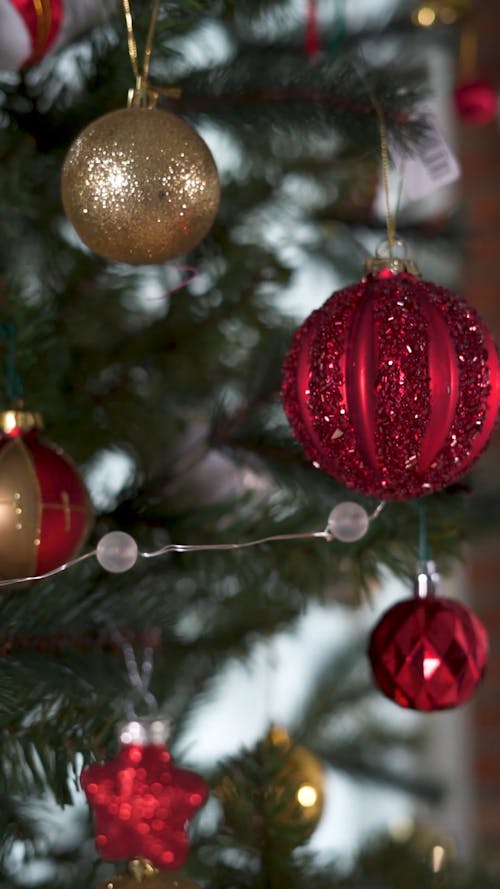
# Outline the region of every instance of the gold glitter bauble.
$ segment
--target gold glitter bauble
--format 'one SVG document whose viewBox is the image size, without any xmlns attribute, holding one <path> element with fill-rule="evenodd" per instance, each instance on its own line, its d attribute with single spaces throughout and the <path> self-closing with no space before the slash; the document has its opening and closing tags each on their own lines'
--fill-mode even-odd
<svg viewBox="0 0 500 889">
<path fill-rule="evenodd" d="M 109 260 L 134 264 L 162 263 L 189 251 L 205 236 L 212 224 L 219 205 L 220 187 L 217 170 L 208 146 L 193 128 L 177 115 L 155 108 L 132 107 L 111 112 L 96 120 L 83 130 L 70 148 L 62 170 L 62 197 L 65 213 L 84 243 L 97 254 Z"/>
<path fill-rule="evenodd" d="M 316 829 L 323 813 L 325 776 L 321 761 L 304 747 L 293 743 L 285 728 L 273 725 L 264 739 L 257 745 L 256 758 L 261 767 L 267 766 L 268 777 L 266 785 L 252 790 L 245 781 L 245 776 L 237 768 L 223 777 L 216 789 L 216 794 L 222 804 L 226 821 L 238 832 L 243 829 L 249 835 L 260 835 L 262 818 L 270 818 L 276 826 L 293 831 L 293 845 L 298 845 L 306 841 Z M 270 768 L 274 762 L 277 767 L 275 772 Z"/>
<path fill-rule="evenodd" d="M 282 793 L 293 791 L 293 797 L 282 816 L 285 825 L 290 820 L 298 819 L 309 836 L 314 832 L 322 816 L 324 805 L 324 786 L 325 780 L 324 769 L 321 761 L 303 746 L 293 744 L 286 730 L 280 726 L 273 725 L 269 731 L 266 741 L 270 745 L 289 751 L 284 764 L 277 777 L 275 791 L 278 796 Z"/>
</svg>

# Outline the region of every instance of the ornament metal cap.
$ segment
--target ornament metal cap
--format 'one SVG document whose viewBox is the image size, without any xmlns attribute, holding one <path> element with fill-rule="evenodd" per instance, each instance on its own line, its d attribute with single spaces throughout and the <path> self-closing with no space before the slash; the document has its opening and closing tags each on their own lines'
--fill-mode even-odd
<svg viewBox="0 0 500 889">
<path fill-rule="evenodd" d="M 156 107 L 160 95 L 173 99 L 179 98 L 181 94 L 181 89 L 177 87 L 164 87 L 160 85 L 151 85 L 149 81 L 142 76 L 136 77 L 136 86 L 128 90 L 127 108 L 133 107 L 148 110 Z"/>
<path fill-rule="evenodd" d="M 121 724 L 118 728 L 118 736 L 121 744 L 131 744 L 144 745 L 151 744 L 159 746 L 163 746 L 166 742 L 170 734 L 170 721 L 163 717 L 155 716 L 153 717 L 140 717 Z"/>
<path fill-rule="evenodd" d="M 43 422 L 41 414 L 22 410 L 13 409 L 0 412 L 0 430 L 4 433 L 10 435 L 16 430 L 22 432 L 26 432 L 34 428 L 38 429 L 43 427 Z"/>
<path fill-rule="evenodd" d="M 155 107 L 159 97 L 158 91 L 151 87 L 148 81 L 142 76 L 136 77 L 136 84 L 134 88 L 129 89 L 128 94 L 128 99 L 127 103 L 128 107 L 137 107 L 147 110 Z"/>
<path fill-rule="evenodd" d="M 266 739 L 273 744 L 278 745 L 289 747 L 293 746 L 287 729 L 272 722 L 269 727 Z"/>
<path fill-rule="evenodd" d="M 415 276 L 420 277 L 420 272 L 416 264 L 413 259 L 409 257 L 406 243 L 400 239 L 395 239 L 393 244 L 386 240 L 378 247 L 374 256 L 366 259 L 363 265 L 365 275 L 373 275 L 385 270 L 389 271 L 393 274 L 407 273 Z"/>
<path fill-rule="evenodd" d="M 140 858 L 134 858 L 128 864 L 129 873 L 136 879 L 138 883 L 142 883 L 146 878 L 156 876 L 159 872 L 149 860 Z"/>
<path fill-rule="evenodd" d="M 436 595 L 440 578 L 435 565 L 433 561 L 420 562 L 417 569 L 417 575 L 414 586 L 414 596 L 417 598 L 423 598 L 432 597 Z"/>
</svg>

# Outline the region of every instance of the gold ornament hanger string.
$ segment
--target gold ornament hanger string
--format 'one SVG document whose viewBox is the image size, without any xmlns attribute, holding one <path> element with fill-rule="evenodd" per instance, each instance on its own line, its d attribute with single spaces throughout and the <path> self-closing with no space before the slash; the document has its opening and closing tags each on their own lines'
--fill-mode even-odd
<svg viewBox="0 0 500 889">
<path fill-rule="evenodd" d="M 141 71 L 139 67 L 139 59 L 133 24 L 130 0 L 122 0 L 127 33 L 128 52 L 135 81 L 135 88 L 129 91 L 128 104 L 148 108 L 154 107 L 160 93 L 171 98 L 178 98 L 182 92 L 176 87 L 163 87 L 156 84 L 152 86 L 149 81 L 149 72 L 153 46 L 153 42 L 159 7 L 159 0 L 154 0 L 148 29 Z"/>
<path fill-rule="evenodd" d="M 146 103 L 153 104 L 157 97 L 154 91 L 150 89 L 148 81 L 154 35 L 159 7 L 159 0 L 154 0 L 148 29 L 141 71 L 139 67 L 139 59 L 130 4 L 130 0 L 122 0 L 126 26 L 129 57 L 136 84 L 135 89 L 129 97 L 129 104 L 137 103 L 142 104 Z"/>
<path fill-rule="evenodd" d="M 391 210 L 390 202 L 389 181 L 389 157 L 387 133 L 387 129 L 383 110 L 377 98 L 372 95 L 371 99 L 378 120 L 380 139 L 380 149 L 382 169 L 382 177 L 385 200 L 387 239 L 389 254 L 392 258 L 392 249 L 396 240 L 396 225 L 394 215 Z"/>
<path fill-rule="evenodd" d="M 143 69 L 142 76 L 146 84 L 148 80 L 152 51 L 152 46 L 158 13 L 159 5 L 159 0 L 153 0 L 153 9 L 151 15 L 147 36 L 143 60 Z"/>
</svg>

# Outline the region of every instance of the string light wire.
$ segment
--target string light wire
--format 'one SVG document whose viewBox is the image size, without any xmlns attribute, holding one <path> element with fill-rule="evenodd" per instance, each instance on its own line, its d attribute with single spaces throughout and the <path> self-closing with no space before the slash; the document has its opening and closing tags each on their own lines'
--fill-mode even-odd
<svg viewBox="0 0 500 889">
<path fill-rule="evenodd" d="M 138 556 L 144 560 L 154 559 L 172 553 L 181 553 L 221 551 L 233 551 L 262 546 L 266 544 L 320 539 L 329 542 L 338 539 L 328 524 L 325 530 L 273 535 L 242 542 L 206 544 L 181 544 L 171 543 L 152 551 L 138 551 Z M 97 556 L 97 548 L 77 557 L 50 571 L 41 574 L 4 580 L 0 580 L 0 588 L 8 588 L 21 584 L 44 580 L 65 572 L 78 564 L 86 561 Z M 368 517 L 370 523 L 374 521 L 380 514 L 386 503 L 382 501 Z"/>
</svg>

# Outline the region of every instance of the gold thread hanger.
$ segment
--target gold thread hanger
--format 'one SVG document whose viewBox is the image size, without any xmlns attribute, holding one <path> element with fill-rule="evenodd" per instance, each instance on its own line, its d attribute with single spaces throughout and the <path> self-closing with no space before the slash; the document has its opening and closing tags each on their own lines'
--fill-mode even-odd
<svg viewBox="0 0 500 889">
<path fill-rule="evenodd" d="M 122 0 L 127 33 L 128 52 L 133 74 L 135 79 L 135 87 L 128 92 L 128 105 L 137 107 L 150 108 L 154 107 L 158 99 L 159 93 L 172 97 L 177 97 L 181 94 L 179 88 L 167 88 L 156 85 L 151 85 L 149 81 L 149 74 L 155 29 L 159 10 L 159 0 L 154 0 L 147 34 L 141 69 L 139 65 L 139 58 L 133 23 L 130 0 Z"/>
<path fill-rule="evenodd" d="M 394 273 L 407 272 L 416 276 L 420 274 L 416 265 L 408 254 L 407 245 L 396 236 L 396 213 L 400 202 L 402 191 L 402 180 L 400 181 L 398 197 L 395 212 L 391 208 L 389 182 L 389 173 L 390 165 L 386 122 L 382 106 L 376 97 L 371 93 L 370 98 L 377 117 L 380 137 L 380 150 L 382 169 L 382 176 L 385 204 L 385 219 L 387 235 L 386 241 L 377 248 L 376 254 L 365 261 L 364 266 L 365 273 L 371 274 L 384 269 L 389 269 Z"/>
<path fill-rule="evenodd" d="M 383 110 L 377 98 L 372 96 L 372 103 L 378 120 L 380 139 L 380 149 L 382 168 L 382 174 L 385 202 L 386 218 L 387 242 L 390 256 L 392 256 L 392 249 L 396 241 L 396 226 L 395 219 L 390 206 L 389 177 L 389 155 L 388 148 L 387 129 Z"/>
</svg>

